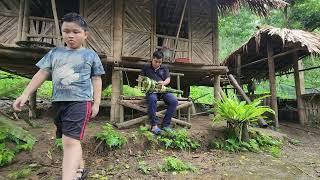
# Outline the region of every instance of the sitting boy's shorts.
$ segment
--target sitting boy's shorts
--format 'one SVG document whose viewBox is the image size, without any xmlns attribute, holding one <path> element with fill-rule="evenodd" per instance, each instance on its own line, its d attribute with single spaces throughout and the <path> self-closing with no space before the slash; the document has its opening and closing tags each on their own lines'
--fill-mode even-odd
<svg viewBox="0 0 320 180">
<path fill-rule="evenodd" d="M 69 137 L 79 140 L 82 140 L 83 138 L 86 125 L 90 118 L 91 114 L 91 101 L 64 101 L 62 102 L 54 102 L 52 103 L 55 113 L 54 118 L 54 122 L 57 128 L 56 134 L 56 138 L 62 138 L 62 134 Z"/>
</svg>

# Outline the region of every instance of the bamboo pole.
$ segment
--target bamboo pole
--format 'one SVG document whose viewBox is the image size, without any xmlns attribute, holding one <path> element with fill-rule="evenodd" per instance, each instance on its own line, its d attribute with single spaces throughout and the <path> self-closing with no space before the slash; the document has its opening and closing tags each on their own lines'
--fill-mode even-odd
<svg viewBox="0 0 320 180">
<path fill-rule="evenodd" d="M 55 0 L 51 0 L 52 10 L 55 24 L 56 36 L 57 41 L 56 39 L 57 44 L 55 45 L 60 46 L 62 45 L 60 37 L 60 30 L 58 17 L 57 13 L 56 4 Z"/>
<path fill-rule="evenodd" d="M 271 108 L 274 110 L 275 114 L 273 119 L 273 123 L 276 128 L 280 127 L 279 126 L 278 117 L 278 109 L 277 100 L 276 85 L 275 68 L 274 60 L 273 55 L 273 49 L 271 39 L 268 39 L 267 45 L 268 59 L 269 78 L 269 83 L 271 95 Z"/>
<path fill-rule="evenodd" d="M 189 41 L 187 42 L 189 42 L 188 51 L 189 51 L 188 56 L 192 63 L 192 30 L 191 15 L 191 1 L 189 0 L 188 13 L 188 37 Z"/>
<path fill-rule="evenodd" d="M 19 11 L 18 25 L 17 30 L 17 34 L 16 41 L 21 41 L 22 35 L 23 20 L 24 8 L 25 0 L 20 0 Z"/>
<path fill-rule="evenodd" d="M 182 13 L 180 17 L 179 25 L 178 28 L 175 41 L 174 47 L 175 51 L 174 49 L 174 54 L 173 58 L 175 59 L 176 53 L 178 42 L 178 40 L 181 28 L 182 22 L 184 18 L 185 11 L 187 3 L 188 0 L 185 0 L 185 1 Z"/>
<path fill-rule="evenodd" d="M 218 57 L 219 49 L 218 51 L 219 43 L 219 38 L 218 19 L 218 4 L 217 0 L 213 0 L 212 3 L 212 19 L 213 17 L 212 26 L 212 42 L 213 40 L 212 46 L 213 64 L 216 65 L 220 65 Z M 220 95 L 219 96 L 220 82 L 220 77 L 219 75 L 215 75 L 214 78 L 214 84 L 213 82 L 214 88 L 214 97 L 215 99 L 219 99 Z"/>
<path fill-rule="evenodd" d="M 29 14 L 30 8 L 29 10 L 30 0 L 25 0 L 24 3 L 25 1 L 24 6 L 23 19 L 23 23 L 22 30 L 21 39 L 22 41 L 26 41 L 27 39 L 26 33 L 27 34 L 29 30 Z"/>
<path fill-rule="evenodd" d="M 118 64 L 117 62 L 121 61 L 123 37 L 123 20 L 124 4 L 124 0 L 117 0 L 115 1 L 114 2 L 114 23 L 113 30 L 113 50 L 114 62 L 114 66 L 117 66 Z M 120 105 L 117 103 L 119 98 L 122 93 L 122 71 L 113 70 L 112 73 L 112 86 L 111 105 L 111 109 L 110 118 L 111 122 L 120 122 Z"/>
<path fill-rule="evenodd" d="M 241 88 L 241 55 L 239 54 L 237 54 L 236 59 L 236 68 L 237 66 L 236 71 L 237 69 L 236 73 L 237 81 Z"/>
<path fill-rule="evenodd" d="M 297 107 L 298 109 L 299 121 L 301 125 L 305 125 L 306 123 L 306 118 L 304 110 L 302 94 L 303 94 L 304 85 L 305 84 L 301 82 L 304 81 L 300 75 L 299 68 L 298 56 L 297 53 L 295 53 L 293 54 L 294 72 L 295 83 L 296 91 Z"/>
</svg>

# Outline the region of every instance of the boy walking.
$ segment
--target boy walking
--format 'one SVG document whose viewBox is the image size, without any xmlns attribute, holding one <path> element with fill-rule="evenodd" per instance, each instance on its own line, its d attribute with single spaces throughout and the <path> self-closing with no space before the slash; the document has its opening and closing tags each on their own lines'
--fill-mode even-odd
<svg viewBox="0 0 320 180">
<path fill-rule="evenodd" d="M 105 73 L 99 57 L 93 50 L 86 49 L 82 46 L 88 35 L 88 26 L 84 19 L 79 15 L 75 13 L 70 13 L 63 16 L 62 32 L 63 40 L 67 46 L 55 48 L 49 52 L 36 64 L 40 69 L 34 76 L 20 97 L 17 98 L 13 105 L 14 110 L 21 111 L 21 109 L 27 101 L 29 96 L 51 75 L 53 87 L 53 92 L 52 96 L 54 109 L 56 109 L 55 122 L 58 131 L 62 132 L 63 150 L 62 180 L 82 179 L 82 173 L 77 173 L 77 169 L 79 168 L 82 161 L 82 148 L 80 142 L 83 137 L 86 125 L 90 117 L 92 118 L 96 116 L 99 110 L 101 95 L 101 90 L 102 86 L 101 75 Z"/>
</svg>

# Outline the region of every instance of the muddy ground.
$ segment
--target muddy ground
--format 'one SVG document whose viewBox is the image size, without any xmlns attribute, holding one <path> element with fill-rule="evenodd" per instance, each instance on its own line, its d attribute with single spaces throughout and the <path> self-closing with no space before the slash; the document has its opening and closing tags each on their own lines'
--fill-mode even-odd
<svg viewBox="0 0 320 180">
<path fill-rule="evenodd" d="M 207 148 L 208 141 L 222 137 L 223 124 L 216 125 L 212 126 L 211 119 L 209 116 L 197 116 L 192 118 L 192 127 L 189 131 L 193 138 L 197 138 L 201 144 L 201 148 L 193 152 L 161 149 L 154 149 L 142 143 L 133 142 L 130 138 L 137 129 L 136 127 L 120 131 L 127 136 L 129 140 L 125 147 L 120 150 L 98 152 L 94 151 L 98 143 L 94 140 L 94 135 L 108 119 L 108 115 L 101 113 L 100 116 L 90 121 L 87 129 L 85 138 L 83 142 L 84 156 L 86 167 L 90 169 L 90 176 L 102 175 L 111 179 L 320 179 L 320 130 L 307 127 L 303 128 L 297 124 L 285 122 L 280 122 L 280 133 L 274 132 L 270 132 L 277 136 L 295 139 L 301 142 L 296 146 L 285 141 L 282 149 L 281 156 L 277 158 L 265 152 L 261 153 L 244 152 L 240 153 L 232 153 L 220 150 L 211 150 Z M 50 117 L 51 109 L 47 106 L 42 106 L 40 118 L 32 121 L 37 127 L 32 129 L 22 121 L 17 122 L 27 129 L 36 137 L 38 141 L 31 152 L 23 152 L 17 155 L 10 165 L 0 168 L 0 179 L 7 179 L 7 175 L 12 172 L 25 168 L 32 167 L 32 174 L 26 179 L 59 179 L 61 171 L 62 151 L 54 146 L 54 142 L 55 128 Z M 158 166 L 163 162 L 163 158 L 174 155 L 186 162 L 191 164 L 198 169 L 195 173 L 185 173 L 181 174 L 177 173 L 161 172 Z M 139 168 L 138 161 L 144 161 L 150 169 L 150 173 L 146 175 Z M 19 113 L 23 116 L 27 113 Z M 2 109 L 6 106 L 1 105 Z M 272 130 L 265 130 L 269 132 Z"/>
</svg>

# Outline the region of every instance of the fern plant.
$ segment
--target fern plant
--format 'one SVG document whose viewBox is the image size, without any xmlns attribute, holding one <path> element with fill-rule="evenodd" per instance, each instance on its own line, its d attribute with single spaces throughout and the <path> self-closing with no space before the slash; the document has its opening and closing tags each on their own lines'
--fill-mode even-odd
<svg viewBox="0 0 320 180">
<path fill-rule="evenodd" d="M 187 171 L 196 172 L 197 170 L 196 168 L 189 164 L 187 164 L 181 160 L 176 157 L 172 156 L 171 156 L 164 158 L 164 163 L 161 167 L 161 170 L 168 172 L 168 171 L 173 172 L 183 172 Z"/>
<path fill-rule="evenodd" d="M 107 124 L 101 127 L 104 129 L 95 136 L 97 140 L 101 140 L 101 141 L 105 142 L 105 143 L 109 149 L 118 149 L 122 147 L 127 141 L 125 137 L 120 133 L 115 130 L 111 124 L 107 123 Z"/>
<path fill-rule="evenodd" d="M 213 123 L 214 122 L 225 120 L 227 121 L 229 126 L 231 127 L 231 131 L 236 134 L 236 135 L 240 142 L 242 139 L 242 135 L 244 126 L 247 126 L 248 123 L 253 122 L 257 122 L 257 120 L 261 118 L 265 118 L 264 113 L 268 112 L 274 114 L 274 111 L 270 108 L 266 106 L 261 106 L 261 99 L 265 98 L 266 96 L 256 99 L 250 103 L 246 103 L 245 101 L 241 101 L 234 95 L 228 97 L 226 96 L 222 98 L 222 99 L 218 101 L 214 101 L 214 111 L 216 115 L 213 119 Z"/>
<path fill-rule="evenodd" d="M 20 127 L 11 122 L 11 121 L 0 115 L 0 167 L 6 165 L 11 162 L 14 157 L 18 152 L 22 151 L 31 150 L 36 141 L 36 138 Z"/>
</svg>

